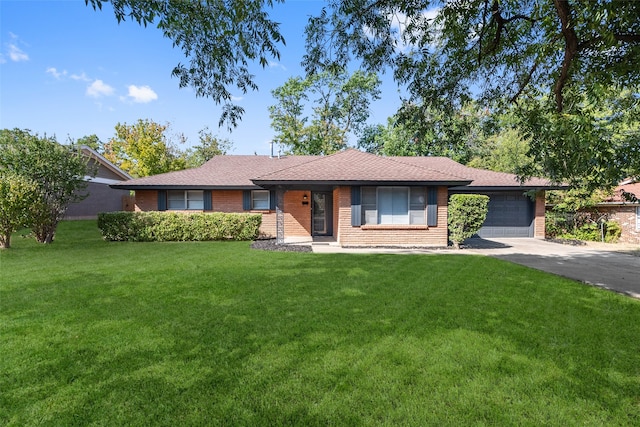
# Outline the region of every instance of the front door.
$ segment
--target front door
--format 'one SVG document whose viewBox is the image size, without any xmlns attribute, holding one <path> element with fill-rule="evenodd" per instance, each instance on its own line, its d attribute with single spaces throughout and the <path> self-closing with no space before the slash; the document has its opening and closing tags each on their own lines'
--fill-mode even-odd
<svg viewBox="0 0 640 427">
<path fill-rule="evenodd" d="M 331 192 L 312 192 L 312 229 L 314 236 L 329 236 L 333 235 L 332 222 L 332 198 L 333 196 Z"/>
</svg>

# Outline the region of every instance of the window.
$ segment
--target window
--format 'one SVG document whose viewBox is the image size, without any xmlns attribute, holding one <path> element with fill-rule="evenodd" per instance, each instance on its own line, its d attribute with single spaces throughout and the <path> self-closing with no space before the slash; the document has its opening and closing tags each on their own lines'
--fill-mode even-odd
<svg viewBox="0 0 640 427">
<path fill-rule="evenodd" d="M 258 210 L 268 210 L 270 207 L 270 192 L 267 190 L 252 190 L 251 193 L 251 209 Z"/>
<path fill-rule="evenodd" d="M 362 224 L 399 224 L 426 225 L 425 211 L 426 203 L 426 189 L 423 187 L 362 187 L 361 194 Z"/>
<path fill-rule="evenodd" d="M 636 230 L 640 230 L 640 207 L 636 207 Z"/>
<path fill-rule="evenodd" d="M 169 190 L 167 193 L 167 210 L 204 210 L 204 192 L 201 190 Z"/>
</svg>

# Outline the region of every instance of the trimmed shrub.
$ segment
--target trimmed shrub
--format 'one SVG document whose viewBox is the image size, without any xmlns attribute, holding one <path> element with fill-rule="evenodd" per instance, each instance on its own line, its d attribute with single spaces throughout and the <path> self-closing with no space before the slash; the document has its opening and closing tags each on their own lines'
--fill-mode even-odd
<svg viewBox="0 0 640 427">
<path fill-rule="evenodd" d="M 257 237 L 263 216 L 257 214 L 225 213 L 197 213 L 155 212 L 111 212 L 98 214 L 98 226 L 105 240 L 114 241 L 201 241 L 224 240 L 253 240 Z"/>
<path fill-rule="evenodd" d="M 610 220 L 605 223 L 605 233 L 604 238 L 605 242 L 610 243 L 614 243 L 618 242 L 622 232 L 622 226 L 616 221 Z"/>
<path fill-rule="evenodd" d="M 450 197 L 448 208 L 448 219 L 450 238 L 456 248 L 459 248 L 461 243 L 466 239 L 472 237 L 482 226 L 486 218 L 488 207 L 489 197 L 485 195 L 469 194 L 455 194 Z"/>
</svg>

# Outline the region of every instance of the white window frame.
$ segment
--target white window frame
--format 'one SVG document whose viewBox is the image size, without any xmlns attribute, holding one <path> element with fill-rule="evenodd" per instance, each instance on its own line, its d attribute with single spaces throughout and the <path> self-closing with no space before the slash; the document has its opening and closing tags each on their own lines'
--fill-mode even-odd
<svg viewBox="0 0 640 427">
<path fill-rule="evenodd" d="M 167 190 L 167 210 L 204 210 L 204 190 Z M 181 207 L 177 207 L 174 203 L 172 207 L 172 202 L 176 203 L 181 201 Z M 181 193 L 182 199 L 177 196 Z"/>
<path fill-rule="evenodd" d="M 636 218 L 636 230 L 640 231 L 640 206 L 639 206 L 635 208 Z"/>
<path fill-rule="evenodd" d="M 251 210 L 269 210 L 271 205 L 270 194 L 270 190 L 251 190 Z M 265 194 L 266 196 L 266 201 L 265 198 Z"/>
</svg>

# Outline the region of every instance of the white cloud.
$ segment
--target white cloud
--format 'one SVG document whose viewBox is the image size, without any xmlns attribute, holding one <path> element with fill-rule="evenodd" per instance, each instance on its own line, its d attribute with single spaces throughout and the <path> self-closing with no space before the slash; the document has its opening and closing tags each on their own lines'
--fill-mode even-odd
<svg viewBox="0 0 640 427">
<path fill-rule="evenodd" d="M 140 103 L 147 103 L 158 99 L 158 95 L 148 86 L 144 86 L 128 85 L 128 97 L 132 98 L 133 102 Z"/>
<path fill-rule="evenodd" d="M 233 96 L 230 97 L 231 101 L 238 102 L 243 100 L 243 97 Z"/>
<path fill-rule="evenodd" d="M 280 68 L 285 71 L 287 70 L 285 66 L 278 62 L 274 61 L 270 61 L 269 64 L 269 68 Z"/>
<path fill-rule="evenodd" d="M 54 78 L 58 79 L 58 80 L 67 75 L 67 71 L 65 70 L 61 71 L 63 72 L 58 71 L 55 67 L 50 67 L 46 69 L 46 73 L 53 75 Z"/>
<path fill-rule="evenodd" d="M 102 81 L 102 80 L 97 79 L 92 84 L 87 87 L 86 94 L 89 96 L 95 97 L 97 98 L 103 96 L 109 96 L 114 93 L 114 89 L 110 86 Z"/>
<path fill-rule="evenodd" d="M 12 43 L 8 44 L 9 57 L 10 57 L 12 61 L 16 62 L 27 61 L 29 60 L 29 56 L 18 47 Z"/>
<path fill-rule="evenodd" d="M 12 41 L 5 43 L 7 53 L 10 59 L 15 62 L 29 61 L 29 55 L 23 51 L 18 46 L 19 40 L 18 36 L 13 33 L 9 32 L 10 37 Z"/>
<path fill-rule="evenodd" d="M 71 73 L 70 78 L 77 81 L 83 81 L 88 82 L 92 80 L 83 72 L 80 74 L 72 74 Z M 65 73 L 66 75 L 66 70 Z"/>
</svg>

